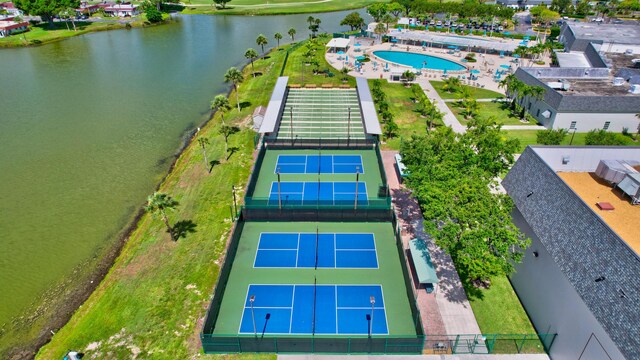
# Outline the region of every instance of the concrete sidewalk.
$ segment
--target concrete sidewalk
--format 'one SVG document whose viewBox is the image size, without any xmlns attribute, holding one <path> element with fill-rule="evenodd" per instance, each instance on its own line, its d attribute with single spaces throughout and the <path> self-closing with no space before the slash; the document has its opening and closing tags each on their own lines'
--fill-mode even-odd
<svg viewBox="0 0 640 360">
<path fill-rule="evenodd" d="M 429 80 L 424 78 L 421 78 L 415 81 L 422 88 L 426 95 L 438 108 L 444 115 L 443 120 L 444 124 L 451 127 L 457 133 L 462 133 L 466 132 L 466 127 L 462 125 L 451 111 L 444 101 L 439 95 Z"/>
<path fill-rule="evenodd" d="M 426 241 L 440 281 L 435 292 L 429 295 L 414 281 L 414 290 L 417 294 L 417 301 L 421 314 L 424 329 L 426 334 L 440 335 L 449 334 L 481 334 L 480 330 L 452 260 L 442 249 L 438 248 L 428 234 L 424 233 L 422 214 L 416 199 L 411 196 L 410 192 L 400 185 L 395 165 L 395 155 L 398 151 L 381 151 L 383 161 L 400 226 L 405 249 L 408 248 L 408 241 L 415 238 L 420 238 Z"/>
<path fill-rule="evenodd" d="M 479 359 L 494 360 L 550 360 L 546 354 L 520 354 L 498 355 L 459 354 L 452 355 L 278 355 L 278 360 L 475 360 Z"/>
</svg>

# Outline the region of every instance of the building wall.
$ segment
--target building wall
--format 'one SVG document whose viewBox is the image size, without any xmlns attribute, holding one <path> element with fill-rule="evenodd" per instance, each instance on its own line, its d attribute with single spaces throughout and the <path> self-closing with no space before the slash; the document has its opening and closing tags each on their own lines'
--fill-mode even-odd
<svg viewBox="0 0 640 360">
<path fill-rule="evenodd" d="M 516 271 L 511 278 L 512 285 L 531 319 L 538 333 L 557 333 L 549 354 L 552 360 L 624 359 L 611 339 L 593 315 L 532 230 L 528 225 L 519 211 L 515 209 L 512 214 L 514 222 L 532 241 L 532 245 L 528 250 L 522 263 L 516 266 Z M 538 257 L 534 256 L 533 251 L 538 252 Z"/>
<path fill-rule="evenodd" d="M 540 101 L 533 99 L 525 99 L 524 104 L 529 114 L 544 126 L 550 129 L 570 129 L 572 121 L 576 121 L 576 127 L 578 132 L 586 132 L 596 129 L 603 129 L 605 122 L 611 122 L 607 130 L 611 132 L 622 132 L 623 128 L 627 128 L 630 132 L 637 132 L 640 125 L 640 119 L 636 117 L 636 113 L 595 113 L 573 112 L 558 112 L 544 101 Z M 546 111 L 551 112 L 550 118 L 546 118 L 542 115 Z"/>
</svg>

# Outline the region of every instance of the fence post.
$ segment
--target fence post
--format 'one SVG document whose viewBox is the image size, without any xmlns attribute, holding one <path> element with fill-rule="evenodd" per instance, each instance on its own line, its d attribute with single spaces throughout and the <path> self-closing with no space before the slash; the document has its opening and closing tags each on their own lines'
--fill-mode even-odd
<svg viewBox="0 0 640 360">
<path fill-rule="evenodd" d="M 275 353 L 278 353 L 277 338 L 278 337 L 274 337 L 274 345 Z"/>
<path fill-rule="evenodd" d="M 240 337 L 235 338 L 237 339 L 237 343 L 239 352 L 242 353 L 242 349 L 240 339 Z"/>
<path fill-rule="evenodd" d="M 347 351 L 350 355 L 351 353 L 351 339 L 349 336 L 348 341 L 348 351 Z"/>
<path fill-rule="evenodd" d="M 452 354 L 455 354 L 457 348 L 460 335 L 456 335 L 456 339 L 454 343 L 454 346 L 452 348 Z"/>
</svg>

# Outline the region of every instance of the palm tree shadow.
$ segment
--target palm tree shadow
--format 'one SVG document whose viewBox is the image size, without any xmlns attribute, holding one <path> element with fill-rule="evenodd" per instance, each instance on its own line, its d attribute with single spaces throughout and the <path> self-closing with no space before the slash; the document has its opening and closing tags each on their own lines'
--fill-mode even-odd
<svg viewBox="0 0 640 360">
<path fill-rule="evenodd" d="M 195 233 L 196 231 L 197 224 L 190 220 L 182 220 L 175 223 L 173 229 L 173 233 L 176 241 L 181 238 L 186 238 L 189 233 Z"/>
<path fill-rule="evenodd" d="M 229 147 L 228 152 L 228 156 L 227 154 L 226 160 L 228 161 L 234 153 L 238 151 L 240 149 L 237 147 Z"/>
<path fill-rule="evenodd" d="M 249 101 L 243 101 L 241 102 L 240 103 L 240 108 L 243 109 L 250 107 L 252 103 Z M 262 75 L 262 73 L 259 74 Z"/>
<path fill-rule="evenodd" d="M 211 173 L 211 172 L 215 166 L 219 165 L 220 163 L 220 161 L 218 160 L 212 160 L 208 163 L 210 164 L 209 173 Z"/>
</svg>

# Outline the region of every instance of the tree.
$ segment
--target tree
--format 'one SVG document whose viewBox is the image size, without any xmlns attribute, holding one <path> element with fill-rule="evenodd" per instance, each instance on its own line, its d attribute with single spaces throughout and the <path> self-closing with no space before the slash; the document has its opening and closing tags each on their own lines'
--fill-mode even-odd
<svg viewBox="0 0 640 360">
<path fill-rule="evenodd" d="M 368 14 L 372 16 L 375 22 L 380 22 L 382 18 L 387 12 L 386 4 L 382 3 L 374 3 L 366 8 Z"/>
<path fill-rule="evenodd" d="M 239 84 L 244 81 L 244 77 L 241 71 L 234 67 L 230 67 L 227 71 L 224 76 L 225 82 L 232 82 L 236 95 L 237 107 L 239 112 L 241 111 L 239 99 Z"/>
<path fill-rule="evenodd" d="M 571 6 L 572 2 L 571 0 L 552 0 L 551 5 L 551 10 L 561 13 L 566 13 L 569 7 Z"/>
<path fill-rule="evenodd" d="M 312 25 L 315 21 L 315 18 L 313 16 L 309 16 L 306 21 L 310 24 L 308 25 Z"/>
<path fill-rule="evenodd" d="M 317 32 L 319 31 L 319 26 L 321 23 L 321 19 L 317 18 L 315 18 L 311 24 L 310 23 L 309 29 L 312 33 L 312 37 L 315 37 Z"/>
<path fill-rule="evenodd" d="M 405 9 L 402 5 L 396 2 L 394 2 L 387 5 L 387 12 L 393 15 L 394 18 L 398 18 L 400 15 Z"/>
<path fill-rule="evenodd" d="M 468 284 L 488 283 L 491 277 L 512 273 L 514 264 L 521 261 L 529 242 L 511 221 L 513 204 L 509 196 L 492 190 L 497 187 L 496 177 L 505 172 L 514 162 L 513 154 L 518 148 L 518 140 L 505 140 L 500 127 L 493 119 L 475 119 L 470 121 L 466 134 L 457 134 L 449 127 L 440 127 L 424 136 L 415 136 L 401 145 L 402 160 L 411 174 L 406 183 L 419 202 L 425 218 L 425 231 L 433 237 L 438 245 L 451 255 L 464 282 Z"/>
<path fill-rule="evenodd" d="M 474 118 L 478 115 L 479 109 L 479 105 L 476 100 L 477 99 L 471 98 L 466 98 L 461 101 L 462 112 L 461 110 L 461 115 L 463 115 L 465 119 L 469 119 Z"/>
<path fill-rule="evenodd" d="M 416 77 L 415 73 L 410 70 L 406 70 L 402 75 L 402 80 L 405 84 L 406 87 L 414 81 Z"/>
<path fill-rule="evenodd" d="M 288 31 L 288 35 L 290 36 L 292 41 L 295 41 L 294 37 L 296 33 L 296 29 L 294 28 L 290 28 Z"/>
<path fill-rule="evenodd" d="M 395 18 L 390 14 L 384 14 L 381 20 L 385 25 L 387 30 L 388 28 L 389 30 L 389 24 L 395 21 Z"/>
<path fill-rule="evenodd" d="M 250 59 L 252 69 L 252 73 L 255 78 L 254 63 L 254 59 L 256 59 L 259 55 L 255 49 L 250 48 L 248 49 L 247 49 L 244 55 L 245 58 Z"/>
<path fill-rule="evenodd" d="M 209 169 L 209 163 L 207 158 L 206 147 L 210 143 L 208 138 L 204 137 L 199 137 L 197 140 L 198 143 L 201 147 L 202 148 L 205 165 L 205 168 Z"/>
<path fill-rule="evenodd" d="M 232 0 L 213 0 L 216 5 L 217 6 L 215 7 L 220 6 L 221 9 L 225 9 L 226 8 L 226 4 Z"/>
<path fill-rule="evenodd" d="M 65 9 L 70 8 L 78 8 L 80 5 L 80 0 L 15 0 L 13 2 L 16 7 L 26 13 L 33 16 L 40 16 L 43 21 L 48 22 L 50 28 L 53 28 L 54 23 L 53 21 L 55 16 Z"/>
<path fill-rule="evenodd" d="M 384 128 L 385 135 L 386 139 L 389 139 L 395 137 L 399 128 L 396 122 L 392 119 L 390 119 L 385 123 Z"/>
<path fill-rule="evenodd" d="M 550 129 L 542 130 L 536 133 L 536 139 L 538 144 L 547 145 L 560 145 L 564 139 L 569 130 L 565 129 L 556 129 L 558 130 Z"/>
<path fill-rule="evenodd" d="M 509 100 L 511 98 L 511 102 L 510 106 L 511 110 L 515 112 L 516 108 L 517 96 L 526 85 L 513 74 L 509 74 L 499 83 L 499 87 L 506 87 L 506 94 Z"/>
<path fill-rule="evenodd" d="M 459 90 L 461 86 L 461 82 L 459 78 L 455 77 L 450 77 L 445 80 L 443 85 L 442 86 L 442 90 L 446 91 L 450 93 L 454 93 L 458 91 Z"/>
<path fill-rule="evenodd" d="M 167 230 L 170 234 L 171 240 L 176 241 L 175 235 L 167 216 L 166 211 L 169 210 L 174 210 L 180 203 L 164 193 L 156 192 L 152 195 L 147 198 L 147 204 L 145 207 L 145 211 L 152 213 L 157 213 L 159 212 L 166 226 Z"/>
<path fill-rule="evenodd" d="M 149 22 L 153 23 L 157 23 L 161 21 L 162 21 L 162 14 L 156 7 L 152 6 L 151 6 L 146 9 L 145 14 L 146 17 Z"/>
<path fill-rule="evenodd" d="M 281 33 L 277 32 L 274 35 L 275 40 L 276 38 L 277 43 L 277 47 L 279 47 L 279 42 L 283 37 L 283 35 Z"/>
<path fill-rule="evenodd" d="M 231 109 L 231 107 L 228 98 L 224 95 L 217 95 L 211 103 L 211 109 L 215 111 L 220 112 L 223 124 L 225 123 L 224 118 L 224 114 Z"/>
<path fill-rule="evenodd" d="M 627 137 L 621 134 L 609 132 L 603 129 L 597 130 L 594 129 L 588 132 L 585 138 L 585 145 L 613 145 L 611 146 L 619 145 L 629 145 L 631 140 Z"/>
<path fill-rule="evenodd" d="M 69 27 L 68 22 L 71 21 L 73 26 L 74 31 L 78 31 L 77 30 L 74 19 L 76 15 L 76 12 L 74 8 L 64 8 L 59 14 L 60 18 L 65 19 L 66 24 L 69 31 Z M 14 19 L 14 21 L 18 21 L 16 20 Z"/>
<path fill-rule="evenodd" d="M 374 33 L 378 35 L 379 35 L 379 39 L 382 40 L 382 35 L 386 34 L 387 30 L 387 29 L 384 23 L 377 23 L 376 27 L 374 29 Z"/>
<path fill-rule="evenodd" d="M 519 91 L 517 96 L 521 99 L 521 112 L 520 116 L 523 121 L 526 117 L 526 107 L 524 101 L 528 98 L 532 98 L 539 101 L 543 99 L 546 91 L 543 87 L 539 86 L 530 86 L 523 83 L 520 87 L 520 91 Z"/>
<path fill-rule="evenodd" d="M 352 32 L 356 29 L 360 29 L 363 28 L 366 24 L 364 20 L 360 15 L 358 12 L 353 12 L 349 14 L 340 22 L 340 25 L 345 26 L 350 26 Z"/>
<path fill-rule="evenodd" d="M 268 42 L 267 38 L 262 34 L 260 34 L 256 39 L 256 44 L 260 46 L 261 46 L 262 51 L 264 54 L 264 44 L 265 46 Z"/>
<path fill-rule="evenodd" d="M 235 132 L 235 128 L 231 126 L 224 124 L 223 124 L 219 127 L 218 132 L 219 134 L 223 135 L 225 142 L 225 155 L 229 154 L 228 153 L 228 140 L 229 136 Z"/>
</svg>

